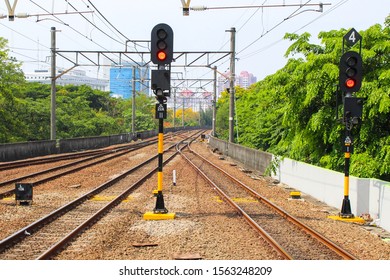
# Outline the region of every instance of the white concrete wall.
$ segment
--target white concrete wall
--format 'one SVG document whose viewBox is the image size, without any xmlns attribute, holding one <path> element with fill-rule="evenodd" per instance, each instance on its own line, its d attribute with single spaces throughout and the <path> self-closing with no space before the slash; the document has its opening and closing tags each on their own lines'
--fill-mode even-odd
<svg viewBox="0 0 390 280">
<path fill-rule="evenodd" d="M 280 163 L 274 178 L 285 184 L 302 192 L 308 194 L 325 203 L 341 210 L 342 203 L 344 196 L 344 174 L 286 158 L 284 158 Z M 375 179 L 359 178 L 350 176 L 349 198 L 350 200 L 352 213 L 356 216 L 363 214 L 369 213 L 376 221 L 378 225 L 390 232 L 390 182 L 383 181 Z"/>
<path fill-rule="evenodd" d="M 274 178 L 285 184 L 302 192 L 310 195 L 330 206 L 336 207 L 341 210 L 342 202 L 344 198 L 344 174 L 286 158 L 284 158 L 279 164 Z M 377 225 L 390 232 L 390 182 L 383 181 L 375 179 L 359 178 L 350 176 L 349 196 L 352 214 L 359 216 L 363 214 L 370 214 L 375 221 Z M 213 147 L 216 147 L 223 153 L 245 164 L 250 168 L 255 169 L 260 166 L 264 169 L 264 164 L 272 164 L 277 161 L 275 156 L 251 148 L 249 152 L 257 155 L 248 155 L 248 148 L 234 144 L 210 136 L 209 144 Z M 263 173 L 265 170 L 257 170 Z M 261 165 L 258 164 L 261 160 Z"/>
</svg>

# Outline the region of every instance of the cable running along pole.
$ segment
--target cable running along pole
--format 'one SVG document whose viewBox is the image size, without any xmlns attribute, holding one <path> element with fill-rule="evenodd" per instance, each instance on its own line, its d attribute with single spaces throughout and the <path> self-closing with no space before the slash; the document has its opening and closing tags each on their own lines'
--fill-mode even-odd
<svg viewBox="0 0 390 280">
<path fill-rule="evenodd" d="M 235 40 L 236 30 L 233 26 L 230 30 L 227 30 L 227 32 L 231 32 L 231 48 L 230 46 L 231 51 L 230 72 L 230 86 L 229 91 L 230 95 L 229 110 L 229 142 L 234 143 L 234 122 L 235 110 L 234 112 L 235 104 L 235 52 Z"/>
</svg>

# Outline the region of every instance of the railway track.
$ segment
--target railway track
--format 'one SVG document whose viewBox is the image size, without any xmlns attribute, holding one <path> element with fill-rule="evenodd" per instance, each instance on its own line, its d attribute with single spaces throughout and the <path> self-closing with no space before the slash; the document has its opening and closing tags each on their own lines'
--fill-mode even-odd
<svg viewBox="0 0 390 280">
<path fill-rule="evenodd" d="M 99 149 L 98 150 L 86 151 L 73 153 L 62 155 L 57 155 L 40 158 L 36 158 L 21 160 L 10 162 L 1 162 L 0 165 L 0 171 L 14 169 L 33 165 L 37 165 L 55 162 L 60 162 L 58 161 L 65 160 L 74 159 L 107 153 L 109 152 L 109 150 Z"/>
<path fill-rule="evenodd" d="M 314 260 L 323 260 L 356 259 L 355 257 L 337 245 L 302 223 L 291 215 L 268 200 L 200 155 L 189 148 L 181 151 L 182 156 L 201 174 L 218 193 L 221 197 L 239 212 L 254 229 L 285 259 Z"/>
<path fill-rule="evenodd" d="M 35 187 L 39 185 L 74 172 L 76 172 L 88 167 L 95 165 L 120 157 L 138 149 L 157 143 L 157 138 L 153 138 L 145 141 L 105 150 L 92 151 L 88 153 L 76 153 L 76 155 L 70 155 L 55 157 L 60 161 L 56 166 L 34 172 L 33 173 L 29 172 L 21 176 L 14 177 L 4 181 L 0 182 L 0 199 L 14 195 L 15 191 L 15 186 L 12 184 L 19 182 L 24 182 L 27 180 Z M 23 165 L 23 166 L 37 164 L 42 164 L 43 159 L 37 160 L 27 160 Z M 13 168 L 20 168 L 21 166 L 17 165 L 16 166 L 11 163 L 10 168 L 2 170 L 7 170 Z M 77 159 L 70 162 L 62 163 L 63 160 L 68 160 L 71 159 Z M 53 159 L 49 157 L 48 161 L 51 162 Z"/>
<path fill-rule="evenodd" d="M 60 251 L 72 240 L 78 236 L 89 227 L 100 219 L 113 208 L 119 204 L 131 193 L 139 187 L 144 181 L 155 173 L 158 167 L 151 166 L 157 158 L 157 155 L 150 158 L 144 162 L 128 170 L 122 174 L 108 181 L 85 194 L 25 227 L 12 234 L 0 242 L 0 259 L 51 259 Z M 165 164 L 178 154 L 179 150 L 173 148 L 178 144 L 176 143 L 165 149 L 166 157 Z M 113 198 L 107 203 L 93 198 L 98 195 Z M 187 139 L 195 136 L 190 135 Z M 182 143 L 185 139 L 178 141 Z"/>
</svg>

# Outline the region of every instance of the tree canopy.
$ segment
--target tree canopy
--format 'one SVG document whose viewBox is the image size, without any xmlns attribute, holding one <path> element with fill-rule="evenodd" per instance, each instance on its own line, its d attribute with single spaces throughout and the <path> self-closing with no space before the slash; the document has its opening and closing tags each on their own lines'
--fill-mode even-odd
<svg viewBox="0 0 390 280">
<path fill-rule="evenodd" d="M 50 138 L 50 98 L 51 89 L 50 85 L 26 82 L 20 64 L 10 57 L 6 48 L 7 42 L 4 38 L 0 38 L 0 143 L 19 142 L 38 140 L 46 140 Z M 67 138 L 108 135 L 132 132 L 132 99 L 123 99 L 111 97 L 110 92 L 96 90 L 84 85 L 80 86 L 68 85 L 64 86 L 57 86 L 56 99 L 56 130 L 57 138 Z M 135 100 L 135 125 L 136 131 L 144 131 L 156 129 L 158 122 L 155 118 L 155 99 L 145 94 L 137 93 Z M 185 126 L 199 125 L 199 118 L 201 118 L 201 123 L 207 125 L 210 118 L 211 112 L 195 112 L 190 109 L 186 109 L 184 114 Z M 173 125 L 173 114 L 170 113 L 165 125 L 169 127 Z M 175 124 L 180 125 L 179 117 L 182 113 L 178 109 Z"/>
<path fill-rule="evenodd" d="M 343 49 L 343 37 L 349 30 L 343 29 L 318 33 L 318 37 L 322 43 L 318 45 L 310 43 L 310 34 L 286 34 L 284 38 L 292 42 L 285 55 L 289 59 L 283 68 L 247 89 L 237 89 L 236 100 L 236 113 L 237 125 L 235 131 L 240 144 L 338 171 L 342 171 L 344 166 L 343 144 L 345 126 L 336 119 L 336 111 L 342 116 L 343 107 L 341 100 L 341 93 L 337 93 L 339 70 L 338 66 Z M 363 80 L 361 90 L 354 95 L 364 99 L 362 123 L 353 129 L 352 134 L 354 141 L 354 152 L 351 158 L 351 174 L 360 177 L 374 177 L 386 180 L 390 179 L 390 44 L 390 20 L 388 17 L 384 26 L 377 24 L 363 31 L 358 31 L 362 36 Z M 219 136 L 227 138 L 227 113 L 229 100 L 225 93 L 218 101 L 217 123 Z M 360 52 L 359 43 L 351 49 Z M 339 105 L 336 109 L 336 98 L 340 98 Z"/>
</svg>

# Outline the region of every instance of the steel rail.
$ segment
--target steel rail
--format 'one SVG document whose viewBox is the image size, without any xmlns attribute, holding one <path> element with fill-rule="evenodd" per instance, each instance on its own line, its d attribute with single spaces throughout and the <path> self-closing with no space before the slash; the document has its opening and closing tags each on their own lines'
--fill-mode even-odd
<svg viewBox="0 0 390 280">
<path fill-rule="evenodd" d="M 131 143 L 124 146 L 116 147 L 108 147 L 96 149 L 91 150 L 87 151 L 74 152 L 72 153 L 52 155 L 48 157 L 38 158 L 40 159 L 34 158 L 26 159 L 9 162 L 0 162 L 0 171 L 18 168 L 26 166 L 42 164 L 58 161 L 89 156 L 102 153 L 108 153 L 117 151 L 139 144 L 137 143 Z M 150 141 L 156 140 L 158 138 L 155 136 L 148 138 L 143 143 Z"/>
<path fill-rule="evenodd" d="M 181 154 L 183 157 L 201 176 L 211 185 L 213 189 L 217 191 L 225 201 L 227 201 L 238 213 L 242 215 L 249 224 L 251 226 L 286 260 L 293 260 L 292 256 L 285 251 L 268 233 L 264 230 L 243 210 L 231 199 L 219 187 L 201 170 L 185 155 L 182 152 Z"/>
<path fill-rule="evenodd" d="M 36 159 L 37 158 L 21 160 L 9 162 L 0 163 L 0 171 L 18 168 L 33 165 L 43 164 L 53 162 L 83 157 L 91 156 L 93 155 L 107 152 L 107 151 L 99 149 L 97 150 L 89 151 L 85 151 L 81 152 L 68 154 L 64 155 L 57 155 L 44 158 Z"/>
<path fill-rule="evenodd" d="M 14 246 L 12 245 L 21 240 L 30 235 L 32 235 L 42 227 L 48 224 L 62 216 L 67 212 L 73 209 L 85 201 L 109 187 L 121 180 L 136 170 L 156 159 L 159 156 L 157 155 L 148 159 L 142 163 L 130 169 L 118 176 L 104 183 L 92 190 L 78 198 L 72 201 L 41 218 L 4 239 L 0 241 L 0 253 L 4 252 L 8 248 Z M 77 234 L 73 231 L 68 238 L 74 238 Z M 158 168 L 154 168 L 147 176 L 151 176 Z M 172 144 L 174 145 L 169 146 L 165 151 L 172 149 L 177 144 Z M 99 211 L 99 215 L 106 212 L 108 208 L 104 210 Z M 42 254 L 42 259 L 43 259 L 49 256 L 48 252 L 46 255 Z M 166 162 L 169 162 L 173 157 L 167 159 Z M 60 245 L 58 243 L 56 246 L 57 250 Z M 51 248 L 52 252 L 51 255 L 55 251 L 53 248 Z M 78 232 L 82 231 L 80 227 L 77 231 Z M 123 193 L 119 196 L 123 197 L 125 194 Z M 91 225 L 91 221 L 85 224 Z M 118 197 L 116 201 L 121 201 Z"/>
<path fill-rule="evenodd" d="M 111 151 L 107 153 L 95 155 L 90 157 L 66 164 L 37 172 L 29 174 L 0 183 L 0 188 L 27 178 L 29 178 L 62 169 L 72 166 L 104 156 L 108 154 L 113 153 L 111 156 L 79 166 L 64 171 L 59 173 L 33 182 L 33 187 L 46 182 L 57 178 L 80 170 L 115 158 L 123 155 L 130 152 L 142 147 L 155 143 L 158 140 L 154 140 L 149 142 L 144 142 L 139 145 L 130 147 L 121 152 Z M 15 189 L 11 189 L 11 190 L 0 193 L 0 199 L 13 195 L 15 193 Z"/>
<path fill-rule="evenodd" d="M 94 224 L 102 217 L 123 200 L 133 191 L 137 189 L 141 184 L 153 175 L 158 169 L 158 167 L 156 167 L 153 169 L 144 176 L 138 180 L 105 206 L 98 211 L 88 219 L 81 224 L 75 229 L 66 236 L 51 247 L 45 252 L 40 255 L 36 260 L 46 260 L 51 259 L 67 246 L 71 241 L 77 237 L 87 228 Z M 172 145 L 163 152 L 165 152 L 175 147 L 177 150 L 168 158 L 164 160 L 163 165 L 165 165 L 170 161 L 181 151 L 177 149 L 177 146 L 185 140 L 182 140 L 175 144 Z M 147 161 L 149 162 L 159 156 L 157 155 L 152 158 Z M 145 162 L 139 165 L 141 166 L 145 165 Z M 190 136 L 186 139 L 193 137 L 194 136 Z"/>
<path fill-rule="evenodd" d="M 277 212 L 283 217 L 293 223 L 320 242 L 340 256 L 344 259 L 349 260 L 356 260 L 357 258 L 336 244 L 319 233 L 313 229 L 309 227 L 287 212 L 264 197 L 231 175 L 202 156 L 191 149 L 190 145 L 189 147 L 188 147 L 191 153 L 197 156 L 218 170 L 241 186 L 251 195 L 268 206 L 273 209 Z M 236 204 L 232 200 L 229 204 Z"/>
</svg>

